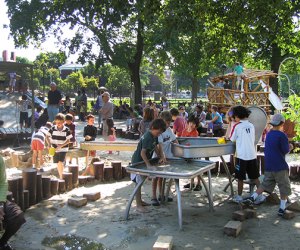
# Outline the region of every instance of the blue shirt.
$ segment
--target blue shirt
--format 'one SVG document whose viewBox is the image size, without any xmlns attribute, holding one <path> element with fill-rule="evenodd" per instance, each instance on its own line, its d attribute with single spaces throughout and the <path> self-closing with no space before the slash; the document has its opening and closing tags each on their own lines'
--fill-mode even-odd
<svg viewBox="0 0 300 250">
<path fill-rule="evenodd" d="M 265 143 L 265 170 L 268 171 L 272 171 L 277 172 L 283 170 L 288 170 L 289 168 L 287 163 L 285 160 L 285 156 L 289 151 L 289 144 L 287 136 L 282 132 L 277 130 L 271 130 L 267 135 Z"/>
<path fill-rule="evenodd" d="M 216 114 L 212 113 L 212 119 L 215 119 L 213 118 L 217 116 L 219 118 L 213 123 L 216 124 L 223 124 L 223 121 L 221 116 L 218 112 L 214 113 Z"/>
</svg>

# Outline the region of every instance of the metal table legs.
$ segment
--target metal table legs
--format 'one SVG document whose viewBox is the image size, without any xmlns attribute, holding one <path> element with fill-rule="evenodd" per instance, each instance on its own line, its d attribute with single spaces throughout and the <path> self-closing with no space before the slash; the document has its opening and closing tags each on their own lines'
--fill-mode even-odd
<svg viewBox="0 0 300 250">
<path fill-rule="evenodd" d="M 139 188 L 142 186 L 146 179 L 146 176 L 140 176 L 142 177 L 142 181 L 137 184 L 134 189 L 133 192 L 130 197 L 128 201 L 125 213 L 125 219 L 128 220 L 130 208 L 131 208 L 131 205 L 136 194 Z"/>
<path fill-rule="evenodd" d="M 226 172 L 229 182 L 228 184 L 230 185 L 231 193 L 232 198 L 234 195 L 234 193 L 232 181 L 232 177 L 229 170 L 226 162 L 223 157 L 224 156 L 220 156 L 221 159 L 224 166 L 224 168 Z"/>
<path fill-rule="evenodd" d="M 181 193 L 179 183 L 179 179 L 175 179 L 175 185 L 177 194 L 177 198 L 178 212 L 178 217 L 179 229 L 182 230 L 182 213 L 181 198 Z"/>
</svg>

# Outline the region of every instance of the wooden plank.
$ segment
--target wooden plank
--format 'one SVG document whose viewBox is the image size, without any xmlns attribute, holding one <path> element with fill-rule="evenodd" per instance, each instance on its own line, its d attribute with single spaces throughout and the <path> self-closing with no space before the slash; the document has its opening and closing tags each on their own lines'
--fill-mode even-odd
<svg viewBox="0 0 300 250">
<path fill-rule="evenodd" d="M 114 141 L 116 142 L 104 142 L 88 143 L 84 142 L 80 143 L 80 148 L 83 150 L 102 150 L 121 151 L 135 151 L 137 147 L 138 143 L 139 142 L 118 142 Z"/>
<path fill-rule="evenodd" d="M 153 250 L 171 250 L 172 248 L 173 242 L 173 238 L 172 236 L 160 235 L 159 235 L 157 240 L 153 246 Z"/>
<path fill-rule="evenodd" d="M 226 235 L 235 237 L 238 236 L 242 228 L 242 223 L 239 221 L 229 221 L 224 227 L 224 232 Z"/>
</svg>

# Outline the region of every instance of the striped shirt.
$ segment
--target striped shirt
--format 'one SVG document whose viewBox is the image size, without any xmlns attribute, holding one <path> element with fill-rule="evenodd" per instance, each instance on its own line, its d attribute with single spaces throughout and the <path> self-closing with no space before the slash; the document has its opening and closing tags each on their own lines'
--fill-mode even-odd
<svg viewBox="0 0 300 250">
<path fill-rule="evenodd" d="M 48 135 L 49 128 L 42 126 L 37 132 L 33 134 L 32 138 L 32 142 L 33 140 L 37 140 L 40 141 L 44 146 L 45 144 L 45 140 L 47 133 Z"/>
<path fill-rule="evenodd" d="M 70 129 L 65 126 L 63 126 L 62 130 L 58 130 L 56 125 L 55 125 L 48 131 L 47 135 L 50 136 L 50 141 L 51 145 L 55 148 L 59 145 L 64 144 L 66 141 L 71 139 L 72 137 L 70 130 Z M 63 151 L 67 151 L 68 147 L 68 144 L 63 147 L 66 150 L 60 150 Z"/>
</svg>

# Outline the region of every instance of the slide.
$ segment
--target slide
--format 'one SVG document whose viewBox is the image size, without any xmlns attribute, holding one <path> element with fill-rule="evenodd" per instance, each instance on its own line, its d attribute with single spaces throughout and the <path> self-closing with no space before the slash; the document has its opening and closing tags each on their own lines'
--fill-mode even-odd
<svg viewBox="0 0 300 250">
<path fill-rule="evenodd" d="M 47 106 L 45 103 L 35 96 L 34 99 L 34 101 L 35 105 L 39 105 L 40 106 L 44 109 L 48 107 Z M 32 93 L 28 91 L 27 90 L 26 95 L 31 102 L 32 99 Z"/>
<path fill-rule="evenodd" d="M 283 109 L 283 105 L 280 99 L 273 91 L 271 87 L 269 87 L 269 99 L 272 104 L 275 108 L 277 110 L 281 110 Z M 259 81 L 264 91 L 264 92 L 268 92 L 267 85 L 261 80 Z"/>
</svg>

